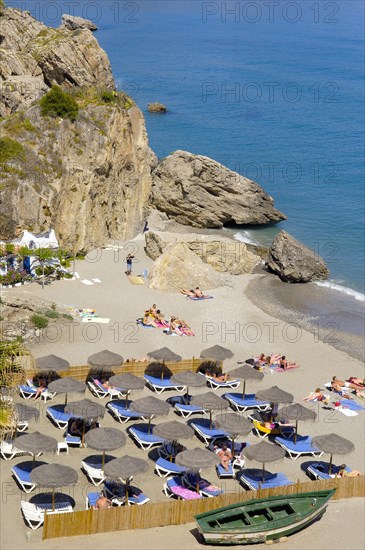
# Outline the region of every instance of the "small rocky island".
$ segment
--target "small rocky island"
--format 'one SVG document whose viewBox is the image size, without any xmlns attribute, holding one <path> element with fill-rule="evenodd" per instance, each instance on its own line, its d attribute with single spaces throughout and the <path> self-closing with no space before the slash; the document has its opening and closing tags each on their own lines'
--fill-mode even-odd
<svg viewBox="0 0 365 550">
<path fill-rule="evenodd" d="M 162 104 L 157 102 L 152 102 L 154 103 L 149 103 L 147 107 L 149 112 L 154 113 L 163 113 L 167 112 L 167 108 L 166 106 Z"/>
</svg>

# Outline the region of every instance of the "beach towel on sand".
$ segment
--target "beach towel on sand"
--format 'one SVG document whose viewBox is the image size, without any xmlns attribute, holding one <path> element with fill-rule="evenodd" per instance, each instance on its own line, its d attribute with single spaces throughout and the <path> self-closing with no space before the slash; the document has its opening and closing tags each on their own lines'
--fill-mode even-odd
<svg viewBox="0 0 365 550">
<path fill-rule="evenodd" d="M 300 367 L 298 366 L 294 367 L 292 367 L 285 369 L 284 369 L 280 367 L 270 367 L 271 370 L 275 372 L 281 373 L 284 372 L 288 372 L 296 369 Z"/>
<path fill-rule="evenodd" d="M 144 285 L 144 281 L 142 277 L 138 276 L 136 276 L 128 275 L 128 279 L 131 284 L 136 285 Z"/>
<path fill-rule="evenodd" d="M 208 296 L 199 298 L 200 297 L 197 297 L 187 296 L 188 299 L 195 301 L 199 301 L 209 299 L 213 299 L 214 297 L 209 295 Z"/>
</svg>

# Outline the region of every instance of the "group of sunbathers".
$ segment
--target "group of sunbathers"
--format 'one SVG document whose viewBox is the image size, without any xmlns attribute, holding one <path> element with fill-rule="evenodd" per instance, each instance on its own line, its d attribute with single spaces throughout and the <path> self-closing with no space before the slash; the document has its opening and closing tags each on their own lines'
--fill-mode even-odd
<svg viewBox="0 0 365 550">
<path fill-rule="evenodd" d="M 169 322 L 164 318 L 164 314 L 158 309 L 156 304 L 153 304 L 149 309 L 145 310 L 144 317 L 140 320 L 136 320 L 139 321 L 145 326 L 151 326 L 155 328 L 162 328 L 166 334 L 176 334 L 180 336 L 186 335 L 189 336 L 194 336 L 194 333 L 188 325 L 183 319 L 180 319 L 175 316 L 171 316 Z"/>
<path fill-rule="evenodd" d="M 284 370 L 288 370 L 292 368 L 296 368 L 300 366 L 296 362 L 288 361 L 285 355 L 280 354 L 276 354 L 266 355 L 262 352 L 260 355 L 254 358 L 254 367 L 260 370 L 267 366 L 273 368 L 278 367 Z"/>
<path fill-rule="evenodd" d="M 365 380 L 361 378 L 351 377 L 346 381 L 339 380 L 335 375 L 331 381 L 330 386 L 327 386 L 329 391 L 333 391 L 338 394 L 343 398 L 352 400 L 354 395 L 360 398 L 365 398 Z M 309 402 L 319 401 L 327 405 L 330 401 L 330 395 L 323 392 L 321 388 L 317 388 L 302 400 L 304 401 Z M 349 391 L 349 389 L 354 390 L 352 394 Z"/>
</svg>

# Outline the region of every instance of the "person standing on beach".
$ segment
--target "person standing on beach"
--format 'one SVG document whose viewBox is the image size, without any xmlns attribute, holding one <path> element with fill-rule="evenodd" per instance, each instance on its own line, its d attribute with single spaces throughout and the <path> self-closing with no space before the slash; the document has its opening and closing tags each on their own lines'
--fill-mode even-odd
<svg viewBox="0 0 365 550">
<path fill-rule="evenodd" d="M 135 257 L 131 254 L 128 254 L 126 258 L 127 266 L 127 270 L 126 274 L 129 275 L 132 273 L 132 261 L 134 258 Z"/>
</svg>

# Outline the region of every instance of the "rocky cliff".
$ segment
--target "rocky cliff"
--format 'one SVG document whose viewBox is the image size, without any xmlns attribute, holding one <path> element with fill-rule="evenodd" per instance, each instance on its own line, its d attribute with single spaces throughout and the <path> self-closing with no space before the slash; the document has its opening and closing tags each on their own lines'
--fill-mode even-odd
<svg viewBox="0 0 365 550">
<path fill-rule="evenodd" d="M 225 224 L 231 222 L 238 224 L 260 224 L 275 223 L 285 219 L 285 215 L 274 208 L 273 199 L 255 182 L 241 176 L 215 161 L 207 157 L 192 154 L 185 151 L 175 151 L 160 163 L 153 173 L 152 204 L 159 210 L 166 213 L 168 217 L 179 223 L 196 227 L 208 228 L 221 227 Z"/>
<path fill-rule="evenodd" d="M 0 110 L 3 117 L 0 123 L 0 174 L 2 181 L 0 205 L 0 238 L 9 239 L 16 237 L 26 228 L 36 233 L 54 226 L 61 246 L 71 249 L 89 249 L 94 246 L 100 246 L 112 239 L 128 239 L 140 232 L 146 213 L 151 187 L 151 171 L 155 164 L 155 156 L 149 148 L 143 115 L 125 94 L 113 92 L 114 82 L 107 56 L 88 29 L 72 31 L 62 26 L 58 29 L 49 29 L 26 13 L 6 8 L 0 18 L 1 87 Z M 55 82 L 71 92 L 79 106 L 78 118 L 73 122 L 67 119 L 40 116 L 39 100 Z"/>
</svg>

